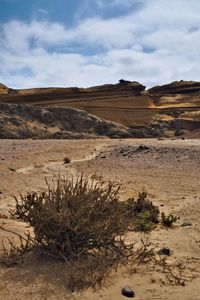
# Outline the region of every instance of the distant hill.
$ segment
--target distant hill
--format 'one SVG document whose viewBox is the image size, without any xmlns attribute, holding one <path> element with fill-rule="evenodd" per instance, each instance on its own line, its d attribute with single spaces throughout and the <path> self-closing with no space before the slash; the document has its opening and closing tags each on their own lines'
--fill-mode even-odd
<svg viewBox="0 0 200 300">
<path fill-rule="evenodd" d="M 191 81 L 177 81 L 170 84 L 154 87 L 148 90 L 141 83 L 121 80 L 116 84 L 109 84 L 87 88 L 79 88 L 75 87 L 67 88 L 41 88 L 16 90 L 9 88 L 0 83 L 0 103 L 24 105 L 32 107 L 36 107 L 50 111 L 56 107 L 63 111 L 63 109 L 69 107 L 86 111 L 90 115 L 95 116 L 108 122 L 114 122 L 123 127 L 129 133 L 125 136 L 140 137 L 156 137 L 163 136 L 172 137 L 175 135 L 182 135 L 187 134 L 194 130 L 200 130 L 200 83 Z M 5 117 L 5 113 L 1 105 L 0 110 L 0 115 Z M 61 121 L 57 113 L 57 122 L 64 122 L 63 116 Z M 17 109 L 18 113 L 20 105 Z"/>
</svg>

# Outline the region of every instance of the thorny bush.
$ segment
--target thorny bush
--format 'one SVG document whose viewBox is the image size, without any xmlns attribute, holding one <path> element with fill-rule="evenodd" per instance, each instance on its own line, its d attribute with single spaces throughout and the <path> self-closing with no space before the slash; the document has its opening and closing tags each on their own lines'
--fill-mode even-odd
<svg viewBox="0 0 200 300">
<path fill-rule="evenodd" d="M 21 261 L 28 252 L 34 252 L 51 256 L 64 261 L 71 267 L 68 269 L 73 271 L 68 284 L 69 289 L 99 286 L 113 268 L 117 269 L 120 263 L 128 263 L 137 261 L 142 264 L 141 257 L 149 260 L 152 256 L 152 249 L 150 253 L 146 246 L 139 249 L 135 249 L 135 244 L 126 243 L 126 234 L 130 229 L 130 224 L 136 227 L 139 226 L 139 230 L 147 231 L 153 229 L 152 224 L 158 223 L 159 210 L 147 198 L 147 193 L 140 193 L 137 200 L 131 198 L 124 202 L 119 202 L 119 188 L 110 182 L 106 184 L 102 182 L 97 182 L 81 175 L 76 179 L 68 176 L 64 178 L 58 177 L 51 185 L 47 182 L 47 191 L 40 193 L 30 193 L 24 196 L 20 194 L 20 199 L 15 197 L 16 204 L 15 208 L 11 212 L 12 217 L 19 219 L 27 223 L 32 227 L 34 234 L 29 233 L 22 236 L 16 233 L 1 227 L 2 229 L 18 236 L 20 243 L 18 247 L 10 240 L 10 250 L 3 246 L 3 253 L 0 258 L 0 262 L 9 266 L 16 262 Z"/>
<path fill-rule="evenodd" d="M 88 178 L 81 176 L 75 180 L 72 178 L 58 178 L 51 187 L 48 183 L 48 191 L 40 194 L 34 193 L 23 196 L 21 195 L 20 200 L 16 199 L 16 208 L 11 212 L 12 216 L 29 224 L 34 229 L 34 237 L 36 244 L 44 250 L 57 257 L 67 260 L 84 255 L 100 253 L 110 254 L 117 258 L 124 255 L 128 248 L 125 243 L 123 237 L 128 229 L 128 224 L 126 216 L 126 212 L 122 212 L 119 202 L 119 197 L 118 195 L 119 187 L 114 187 L 110 181 L 107 185 L 95 182 L 94 180 L 90 182 Z"/>
</svg>

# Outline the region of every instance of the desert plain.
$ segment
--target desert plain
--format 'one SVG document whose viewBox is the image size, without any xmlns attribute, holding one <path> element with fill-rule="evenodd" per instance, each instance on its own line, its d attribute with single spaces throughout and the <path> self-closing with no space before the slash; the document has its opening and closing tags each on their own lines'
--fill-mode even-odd
<svg viewBox="0 0 200 300">
<path fill-rule="evenodd" d="M 22 234 L 28 230 L 27 224 L 12 219 L 9 214 L 9 210 L 13 208 L 15 204 L 13 196 L 19 197 L 20 193 L 25 194 L 32 191 L 40 192 L 46 189 L 45 179 L 49 182 L 59 174 L 63 176 L 67 173 L 75 176 L 82 173 L 86 175 L 106 182 L 110 180 L 121 186 L 120 193 L 120 200 L 125 200 L 129 197 L 137 197 L 138 193 L 145 190 L 154 204 L 159 207 L 160 212 L 171 213 L 179 217 L 173 228 L 168 229 L 159 224 L 156 229 L 147 234 L 131 232 L 129 237 L 131 241 L 147 240 L 152 244 L 156 251 L 165 246 L 171 250 L 170 262 L 182 261 L 184 265 L 183 274 L 185 279 L 183 285 L 177 285 L 169 282 L 164 274 L 155 268 L 150 270 L 145 266 L 136 266 L 135 271 L 130 274 L 124 267 L 112 272 L 103 283 L 102 287 L 96 290 L 88 289 L 81 291 L 70 291 L 67 287 L 69 269 L 64 267 L 62 263 L 38 257 L 33 257 L 9 268 L 0 266 L 0 299 L 10 300 L 41 299 L 79 299 L 83 300 L 110 299 L 120 300 L 126 299 L 121 293 L 121 289 L 128 284 L 135 292 L 135 299 L 142 300 L 152 299 L 187 300 L 200 300 L 200 183 L 200 140 L 196 139 L 166 138 L 142 139 L 105 139 L 63 140 L 34 140 L 30 139 L 20 140 L 0 139 L 0 226 L 12 231 Z M 0 229 L 0 238 L 5 240 L 7 236 L 16 240 L 15 236 Z M 66 165 L 63 161 L 66 156 L 72 161 Z"/>
</svg>

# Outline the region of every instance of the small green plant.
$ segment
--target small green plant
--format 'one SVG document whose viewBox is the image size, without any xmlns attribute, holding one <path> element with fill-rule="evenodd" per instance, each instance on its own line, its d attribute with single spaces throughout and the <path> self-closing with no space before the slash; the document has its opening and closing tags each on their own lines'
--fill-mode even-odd
<svg viewBox="0 0 200 300">
<path fill-rule="evenodd" d="M 139 213 L 135 221 L 134 227 L 135 231 L 139 231 L 148 232 L 152 230 L 156 227 L 156 224 L 151 221 L 151 215 L 150 211 L 145 211 L 140 213 Z"/>
<path fill-rule="evenodd" d="M 175 216 L 170 213 L 171 214 L 165 215 L 164 211 L 163 213 L 162 211 L 161 218 L 161 222 L 163 226 L 168 227 L 172 227 L 174 223 L 178 220 L 178 217 Z"/>
<path fill-rule="evenodd" d="M 146 192 L 140 192 L 136 201 L 134 198 L 129 198 L 127 201 L 123 202 L 124 209 L 126 210 L 127 215 L 134 230 L 139 231 L 143 231 L 147 232 L 150 231 L 155 228 L 156 224 L 160 223 L 159 222 L 159 209 L 148 199 L 147 194 Z"/>
<path fill-rule="evenodd" d="M 158 207 L 153 204 L 147 197 L 147 193 L 145 192 L 140 192 L 136 201 L 134 198 L 130 198 L 123 203 L 125 208 L 130 216 L 135 217 L 136 215 L 136 217 L 141 213 L 145 212 L 149 212 L 149 219 L 156 224 L 159 223 L 159 211 Z"/>
</svg>

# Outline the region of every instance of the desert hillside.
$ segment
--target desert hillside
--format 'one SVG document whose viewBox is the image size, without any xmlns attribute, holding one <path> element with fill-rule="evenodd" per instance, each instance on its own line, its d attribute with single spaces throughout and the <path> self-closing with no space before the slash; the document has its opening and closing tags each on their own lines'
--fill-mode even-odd
<svg viewBox="0 0 200 300">
<path fill-rule="evenodd" d="M 132 132 L 132 137 L 156 137 L 161 136 L 172 137 L 175 135 L 186 135 L 195 130 L 196 134 L 192 136 L 199 136 L 200 122 L 200 83 L 191 81 L 181 81 L 161 86 L 154 87 L 148 90 L 144 86 L 137 82 L 132 82 L 121 80 L 116 84 L 109 84 L 88 88 L 43 88 L 15 90 L 9 88 L 2 84 L 0 86 L 0 103 L 16 104 L 21 105 L 35 106 L 49 109 L 53 107 L 71 107 L 85 111 L 92 115 L 105 120 L 115 122 L 129 128 Z M 1 114 L 5 114 L 4 113 L 1 105 Z"/>
<path fill-rule="evenodd" d="M 68 107 L 53 107 L 43 108 L 18 104 L 4 104 L 0 103 L 0 138 L 12 139 L 15 138 L 30 138 L 45 139 L 49 138 L 58 139 L 62 138 L 67 139 L 107 137 L 114 138 L 119 137 L 123 138 L 132 137 L 132 134 L 127 127 L 110 121 L 103 120 L 90 114 L 85 111 Z"/>
</svg>

